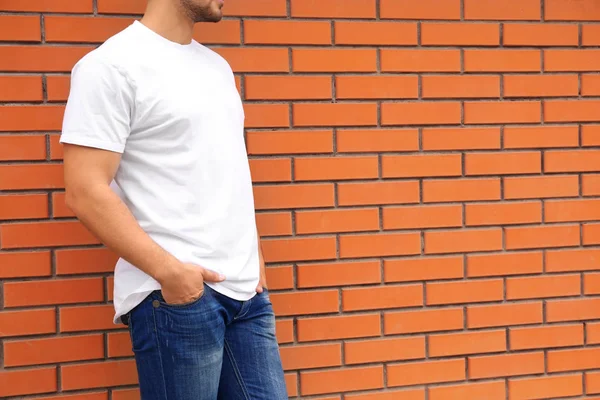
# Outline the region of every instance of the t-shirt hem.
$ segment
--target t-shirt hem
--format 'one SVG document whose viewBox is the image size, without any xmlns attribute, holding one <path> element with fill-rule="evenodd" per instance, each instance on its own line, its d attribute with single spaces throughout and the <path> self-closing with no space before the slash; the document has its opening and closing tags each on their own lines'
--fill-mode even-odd
<svg viewBox="0 0 600 400">
<path fill-rule="evenodd" d="M 78 137 L 74 135 L 70 135 L 63 133 L 60 139 L 60 143 L 64 143 L 83 146 L 90 147 L 121 153 L 123 153 L 125 146 L 121 144 L 114 143 L 97 140 Z"/>
</svg>

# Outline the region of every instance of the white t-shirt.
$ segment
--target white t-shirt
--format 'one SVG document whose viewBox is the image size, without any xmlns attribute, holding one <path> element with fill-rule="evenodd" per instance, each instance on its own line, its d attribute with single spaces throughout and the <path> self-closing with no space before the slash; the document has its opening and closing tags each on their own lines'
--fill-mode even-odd
<svg viewBox="0 0 600 400">
<path fill-rule="evenodd" d="M 211 287 L 229 297 L 243 301 L 253 297 L 259 278 L 258 240 L 256 229 L 251 178 L 243 134 L 245 115 L 231 68 L 221 56 L 195 41 L 184 45 L 167 40 L 137 21 L 82 58 L 72 70 L 70 94 L 65 112 L 61 142 L 97 148 L 122 153 L 122 158 L 113 185 L 144 231 L 162 247 L 183 262 L 193 263 L 226 275 L 226 280 Z M 115 322 L 142 301 L 151 291 L 160 289 L 159 282 L 121 258 L 115 268 L 114 296 Z"/>
</svg>

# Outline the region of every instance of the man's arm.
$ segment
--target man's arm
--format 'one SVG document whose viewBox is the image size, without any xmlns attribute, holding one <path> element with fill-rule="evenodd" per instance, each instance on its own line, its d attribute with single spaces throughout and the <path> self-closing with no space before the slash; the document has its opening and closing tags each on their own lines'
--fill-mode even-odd
<svg viewBox="0 0 600 400">
<path fill-rule="evenodd" d="M 127 207 L 109 186 L 117 170 L 120 160 L 120 153 L 73 145 L 64 144 L 64 170 L 67 206 L 74 212 L 81 222 L 107 246 L 118 255 L 157 280 L 162 285 L 164 299 L 175 304 L 192 301 L 202 293 L 204 281 L 220 281 L 224 278 L 215 273 L 196 266 L 184 264 L 162 248 L 143 231 Z"/>
<path fill-rule="evenodd" d="M 258 250 L 259 254 L 260 274 L 260 278 L 259 283 L 257 287 L 257 291 L 258 293 L 262 293 L 264 289 L 268 289 L 266 277 L 266 274 L 264 258 L 262 249 L 262 245 L 259 233 L 257 229 Z"/>
</svg>

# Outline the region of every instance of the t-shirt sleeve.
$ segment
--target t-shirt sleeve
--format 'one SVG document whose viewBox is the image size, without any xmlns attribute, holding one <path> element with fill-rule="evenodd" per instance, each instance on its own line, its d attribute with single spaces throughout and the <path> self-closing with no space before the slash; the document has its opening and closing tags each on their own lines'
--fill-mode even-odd
<svg viewBox="0 0 600 400">
<path fill-rule="evenodd" d="M 90 54 L 78 62 L 73 69 L 71 75 L 71 87 L 64 115 L 62 131 L 60 142 L 102 149 L 120 153 L 124 151 L 126 142 L 130 133 L 131 119 L 134 95 L 130 83 L 120 70 L 95 56 Z"/>
</svg>

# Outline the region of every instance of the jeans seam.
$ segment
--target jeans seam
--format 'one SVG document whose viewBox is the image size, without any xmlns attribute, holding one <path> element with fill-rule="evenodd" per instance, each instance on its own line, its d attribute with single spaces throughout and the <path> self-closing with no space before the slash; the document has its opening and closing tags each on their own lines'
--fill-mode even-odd
<svg viewBox="0 0 600 400">
<path fill-rule="evenodd" d="M 162 355 L 162 350 L 160 344 L 159 331 L 156 319 L 156 311 L 153 307 L 152 313 L 154 322 L 154 327 L 156 342 L 157 347 L 160 366 L 160 374 L 163 381 L 164 395 L 164 400 L 168 400 L 167 387 L 166 379 L 164 371 L 164 365 Z"/>
<path fill-rule="evenodd" d="M 236 362 L 232 352 L 226 339 L 224 341 L 224 347 L 228 357 L 229 357 L 232 367 L 242 391 L 244 395 L 245 400 L 251 400 L 242 378 Z"/>
</svg>

